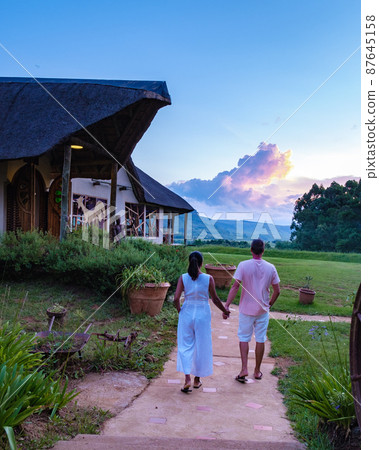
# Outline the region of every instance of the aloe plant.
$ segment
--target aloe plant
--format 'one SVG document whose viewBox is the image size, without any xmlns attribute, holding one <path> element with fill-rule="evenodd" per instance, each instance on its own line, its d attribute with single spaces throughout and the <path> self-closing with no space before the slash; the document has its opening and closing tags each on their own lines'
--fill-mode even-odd
<svg viewBox="0 0 379 450">
<path fill-rule="evenodd" d="M 0 328 L 0 364 L 5 363 L 10 367 L 14 366 L 16 364 L 21 365 L 26 369 L 32 369 L 38 366 L 41 362 L 41 356 L 38 354 L 33 354 L 29 352 L 29 349 L 33 348 L 35 341 L 35 335 L 25 333 L 20 325 L 16 324 L 12 324 L 9 322 L 5 322 Z"/>
<path fill-rule="evenodd" d="M 311 287 L 311 283 L 310 283 L 313 278 L 314 277 L 308 276 L 305 277 L 306 282 L 304 286 L 302 287 L 305 289 L 311 290 L 309 289 L 311 289 L 310 285 Z"/>
<path fill-rule="evenodd" d="M 58 409 L 63 407 L 76 396 L 76 392 L 67 392 L 67 381 L 61 389 L 61 379 L 54 380 L 52 373 L 49 377 L 39 369 L 42 361 L 39 353 L 34 354 L 30 352 L 35 344 L 35 336 L 23 333 L 20 326 L 6 323 L 0 328 L 0 429 L 6 433 L 11 449 L 15 449 L 16 445 L 13 428 L 21 423 L 34 412 L 45 409 L 51 409 L 53 416 Z"/>
</svg>

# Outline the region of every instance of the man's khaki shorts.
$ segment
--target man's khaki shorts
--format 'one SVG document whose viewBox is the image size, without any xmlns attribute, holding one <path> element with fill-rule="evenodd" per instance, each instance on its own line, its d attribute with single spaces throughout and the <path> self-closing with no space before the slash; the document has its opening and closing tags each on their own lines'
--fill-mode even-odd
<svg viewBox="0 0 379 450">
<path fill-rule="evenodd" d="M 241 342 L 250 342 L 254 331 L 255 341 L 259 343 L 263 343 L 267 340 L 266 336 L 269 320 L 269 312 L 264 313 L 258 316 L 252 316 L 239 312 L 239 320 L 238 337 Z"/>
</svg>

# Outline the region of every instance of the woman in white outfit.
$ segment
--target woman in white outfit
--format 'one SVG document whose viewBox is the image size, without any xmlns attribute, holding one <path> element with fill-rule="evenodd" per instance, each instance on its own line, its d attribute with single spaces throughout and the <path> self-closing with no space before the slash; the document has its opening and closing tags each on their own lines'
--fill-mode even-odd
<svg viewBox="0 0 379 450">
<path fill-rule="evenodd" d="M 208 300 L 210 295 L 214 304 L 222 311 L 225 316 L 229 316 L 230 312 L 226 310 L 223 304 L 217 295 L 214 280 L 212 276 L 202 273 L 201 268 L 203 262 L 203 258 L 200 252 L 196 251 L 189 254 L 189 262 L 188 273 L 184 274 L 179 277 L 177 287 L 174 298 L 174 302 L 179 314 L 177 337 L 178 348 L 177 363 L 177 370 L 185 374 L 185 380 L 184 385 L 181 391 L 185 393 L 191 392 L 191 374 L 195 375 L 193 387 L 198 389 L 202 384 L 200 378 L 213 374 L 213 361 L 211 327 L 211 313 Z M 180 307 L 180 297 L 184 290 L 184 304 Z"/>
</svg>

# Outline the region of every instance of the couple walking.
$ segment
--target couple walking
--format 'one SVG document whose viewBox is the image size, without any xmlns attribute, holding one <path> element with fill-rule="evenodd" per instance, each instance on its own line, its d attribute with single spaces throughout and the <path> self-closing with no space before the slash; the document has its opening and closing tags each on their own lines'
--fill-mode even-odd
<svg viewBox="0 0 379 450">
<path fill-rule="evenodd" d="M 241 297 L 239 307 L 239 324 L 238 333 L 241 361 L 241 370 L 235 379 L 242 383 L 247 382 L 248 370 L 248 363 L 249 343 L 254 332 L 256 344 L 255 352 L 256 362 L 254 373 L 255 379 L 262 379 L 262 373 L 260 368 L 264 352 L 264 345 L 269 319 L 269 310 L 280 294 L 279 279 L 276 269 L 273 265 L 262 259 L 264 251 L 264 242 L 259 239 L 254 239 L 251 245 L 252 259 L 241 262 L 238 266 L 234 276 L 235 281 L 230 290 L 225 305 L 221 302 L 217 294 L 213 277 L 201 272 L 203 260 L 202 254 L 198 251 L 192 252 L 189 256 L 188 272 L 180 276 L 174 298 L 174 302 L 179 314 L 177 338 L 178 342 L 177 370 L 184 373 L 185 377 L 184 385 L 181 390 L 185 393 L 191 392 L 191 374 L 195 375 L 193 387 L 198 388 L 202 385 L 201 378 L 213 374 L 213 360 L 211 330 L 211 313 L 208 301 L 210 295 L 213 302 L 222 312 L 224 320 L 230 316 L 229 306 L 242 285 Z M 182 307 L 180 303 L 180 298 L 184 291 L 184 300 Z M 270 285 L 273 290 L 270 298 Z"/>
</svg>

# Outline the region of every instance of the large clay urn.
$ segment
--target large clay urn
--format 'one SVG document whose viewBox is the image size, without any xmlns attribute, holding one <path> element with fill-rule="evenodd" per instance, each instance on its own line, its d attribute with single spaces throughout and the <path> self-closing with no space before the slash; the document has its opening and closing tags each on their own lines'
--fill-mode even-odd
<svg viewBox="0 0 379 450">
<path fill-rule="evenodd" d="M 157 284 L 151 283 L 147 283 L 141 288 L 128 290 L 128 294 L 129 304 L 131 313 L 134 314 L 146 313 L 151 316 L 157 315 L 161 310 L 168 290 L 170 286 L 170 283 L 165 283 Z"/>
<path fill-rule="evenodd" d="M 313 303 L 314 298 L 316 293 L 314 290 L 305 288 L 300 288 L 299 291 L 299 302 L 302 304 L 309 304 Z"/>
<path fill-rule="evenodd" d="M 233 265 L 225 264 L 206 264 L 205 267 L 206 273 L 210 275 L 214 278 L 215 284 L 217 288 L 228 288 L 230 285 L 234 274 L 237 268 Z"/>
</svg>

